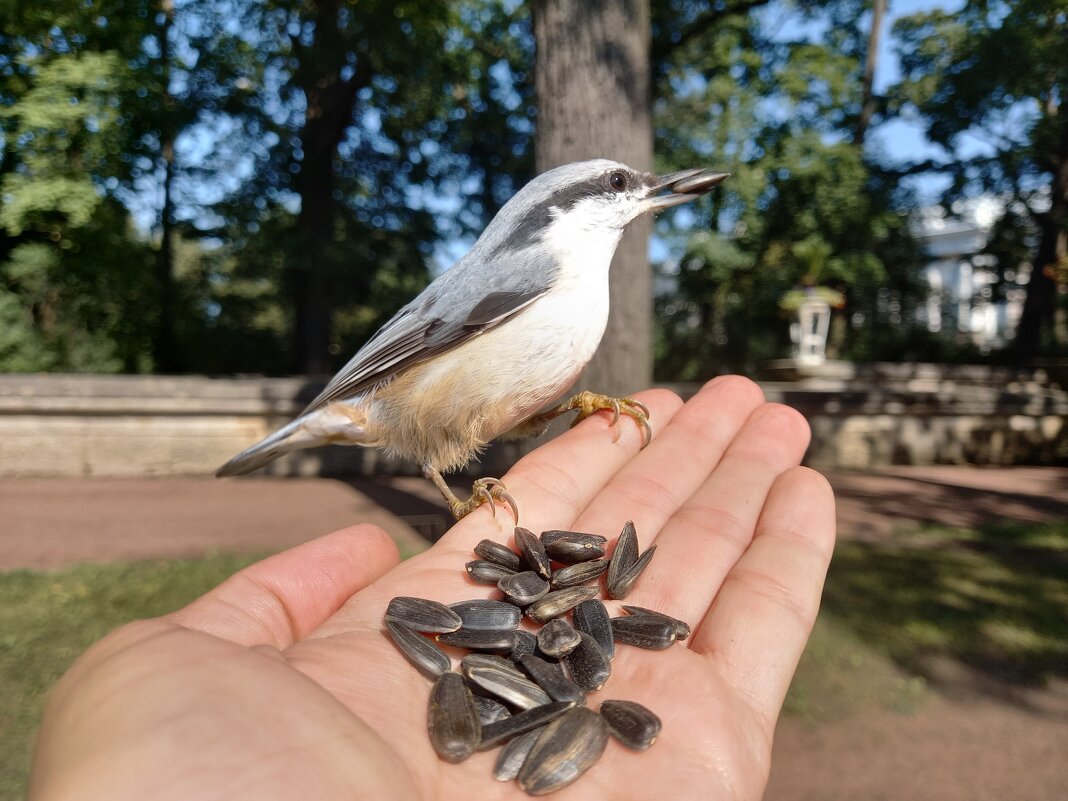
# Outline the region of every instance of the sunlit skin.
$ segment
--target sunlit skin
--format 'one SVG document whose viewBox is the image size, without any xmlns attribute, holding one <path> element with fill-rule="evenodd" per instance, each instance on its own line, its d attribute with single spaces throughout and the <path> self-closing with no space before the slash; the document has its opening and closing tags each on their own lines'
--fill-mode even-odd
<svg viewBox="0 0 1068 801">
<path fill-rule="evenodd" d="M 174 615 L 124 626 L 90 650 L 59 683 L 48 706 L 34 761 L 29 798 L 128 799 L 489 799 L 525 797 L 515 783 L 498 783 L 491 777 L 496 751 L 477 754 L 458 766 L 439 761 L 429 746 L 425 728 L 429 682 L 401 657 L 382 629 L 383 610 L 394 595 L 416 595 L 446 602 L 494 595 L 493 589 L 470 582 L 463 568 L 477 542 L 488 536 L 511 545 L 511 533 L 483 507 L 456 524 L 433 548 L 400 564 L 395 547 L 383 531 L 356 525 L 257 563 Z M 619 645 L 608 685 L 588 699 L 592 709 L 608 697 L 642 702 L 664 721 L 661 736 L 646 753 L 634 753 L 611 741 L 600 763 L 553 799 L 760 799 L 768 777 L 773 730 L 788 686 L 815 617 L 834 538 L 834 499 L 825 479 L 799 464 L 809 439 L 808 427 L 797 412 L 764 401 L 756 384 L 730 377 L 713 380 L 686 404 L 662 389 L 636 395 L 650 407 L 654 441 L 642 451 L 638 426 L 609 427 L 609 414 L 599 413 L 524 458 L 505 478 L 531 529 L 569 528 L 609 535 L 611 544 L 626 518 L 634 520 L 642 549 L 655 542 L 658 553 L 625 602 L 667 612 L 690 623 L 694 635 L 666 651 L 652 652 Z"/>
</svg>

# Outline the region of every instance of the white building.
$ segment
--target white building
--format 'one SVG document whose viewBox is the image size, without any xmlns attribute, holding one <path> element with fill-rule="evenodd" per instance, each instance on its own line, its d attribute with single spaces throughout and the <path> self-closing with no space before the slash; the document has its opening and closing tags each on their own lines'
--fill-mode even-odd
<svg viewBox="0 0 1068 801">
<path fill-rule="evenodd" d="M 993 197 L 986 196 L 954 205 L 950 216 L 941 205 L 924 209 L 916 217 L 913 230 L 929 258 L 922 268 L 930 290 L 926 305 L 919 313 L 930 331 L 955 331 L 978 347 L 984 350 L 1003 346 L 1011 339 L 1022 312 L 1029 266 L 1021 266 L 1018 275 L 1006 270 L 1005 277 L 1017 285 L 999 297 L 995 297 L 994 286 L 997 280 L 996 263 L 992 256 L 983 253 L 994 225 L 1004 211 L 1004 205 Z"/>
</svg>

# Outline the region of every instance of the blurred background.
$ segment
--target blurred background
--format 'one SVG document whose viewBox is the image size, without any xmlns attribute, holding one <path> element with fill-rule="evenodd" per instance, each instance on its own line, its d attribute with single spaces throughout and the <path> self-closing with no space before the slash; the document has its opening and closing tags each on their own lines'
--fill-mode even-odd
<svg viewBox="0 0 1068 801">
<path fill-rule="evenodd" d="M 356 521 L 382 524 L 410 555 L 440 535 L 450 519 L 436 491 L 409 466 L 368 450 L 335 448 L 299 454 L 248 480 L 212 482 L 214 467 L 293 416 L 393 312 L 464 253 L 502 204 L 532 175 L 563 162 L 604 156 L 658 172 L 704 165 L 733 174 L 711 197 L 630 229 L 616 257 L 610 329 L 583 384 L 621 394 L 658 382 L 686 394 L 717 373 L 738 372 L 760 380 L 767 396 L 802 410 L 814 429 L 808 463 L 827 472 L 838 493 L 840 537 L 821 616 L 780 723 L 768 799 L 1064 799 L 1068 786 L 1059 749 L 1068 738 L 1068 13 L 1064 0 L 604 0 L 360 0 L 0 0 L 0 699 L 0 799 L 22 796 L 34 733 L 48 689 L 85 647 L 123 621 L 173 610 L 252 559 Z M 473 471 L 503 471 L 518 452 L 497 447 Z"/>
</svg>

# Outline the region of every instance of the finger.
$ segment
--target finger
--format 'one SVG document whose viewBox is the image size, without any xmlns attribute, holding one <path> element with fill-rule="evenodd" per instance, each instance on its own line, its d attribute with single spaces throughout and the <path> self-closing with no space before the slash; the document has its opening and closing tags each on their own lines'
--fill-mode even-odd
<svg viewBox="0 0 1068 801">
<path fill-rule="evenodd" d="M 536 533 L 547 529 L 571 526 L 580 513 L 592 502 L 618 470 L 638 454 L 641 444 L 641 429 L 625 417 L 616 424 L 618 432 L 611 431 L 609 414 L 598 414 L 591 417 L 532 452 L 517 463 L 504 478 L 504 482 L 519 504 L 522 525 Z M 486 536 L 511 545 L 512 526 L 487 526 L 488 511 L 482 508 L 453 527 L 442 540 L 441 545 L 470 552 L 471 547 Z M 649 390 L 635 396 L 650 408 L 655 443 L 660 431 L 666 430 L 683 403 L 676 394 L 665 390 Z"/>
<path fill-rule="evenodd" d="M 782 474 L 771 489 L 752 544 L 728 575 L 709 614 L 694 635 L 692 648 L 707 655 L 725 679 L 748 701 L 771 732 L 818 611 L 820 599 L 835 540 L 835 513 L 833 491 L 822 475 L 801 466 Z"/>
<path fill-rule="evenodd" d="M 642 431 L 627 420 L 619 420 L 623 429 L 618 439 L 613 436 L 607 415 L 595 415 L 524 457 L 502 480 L 519 503 L 523 525 L 535 532 L 569 526 L 616 472 L 640 450 Z M 452 527 L 434 547 L 406 561 L 375 589 L 360 596 L 360 602 L 349 604 L 315 635 L 326 637 L 363 627 L 379 627 L 383 610 L 390 599 L 401 594 L 423 597 L 446 603 L 498 594 L 495 588 L 473 583 L 464 570 L 465 563 L 475 558 L 471 549 L 484 537 L 514 547 L 513 526 L 494 523 L 487 510 L 481 508 Z M 663 390 L 648 390 L 635 396 L 649 407 L 654 433 L 664 430 L 683 403 L 676 394 Z"/>
<path fill-rule="evenodd" d="M 704 618 L 725 577 L 750 544 L 768 492 L 779 475 L 800 463 L 809 440 L 808 424 L 797 411 L 778 404 L 763 404 L 751 414 L 708 478 L 667 523 L 656 539 L 657 552 L 626 601 L 672 614 L 693 626 Z"/>
<path fill-rule="evenodd" d="M 643 546 L 647 547 L 666 522 L 706 480 L 752 412 L 763 403 L 763 393 L 754 382 L 739 376 L 722 376 L 708 382 L 674 415 L 669 423 L 653 442 L 619 470 L 574 523 L 578 530 L 603 534 L 612 539 L 627 520 L 633 521 Z"/>
<path fill-rule="evenodd" d="M 315 630 L 352 595 L 378 578 L 398 563 L 399 557 L 396 546 L 387 534 L 375 525 L 359 525 L 337 531 L 270 557 L 242 570 L 202 597 L 170 616 L 172 621 L 184 627 L 201 631 L 247 646 L 268 645 L 282 650 Z"/>
</svg>

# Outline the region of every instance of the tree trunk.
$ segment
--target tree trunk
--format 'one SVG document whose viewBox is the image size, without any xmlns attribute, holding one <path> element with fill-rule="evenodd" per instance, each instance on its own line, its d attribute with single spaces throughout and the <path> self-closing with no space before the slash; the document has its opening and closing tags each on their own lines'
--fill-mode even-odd
<svg viewBox="0 0 1068 801">
<path fill-rule="evenodd" d="M 333 309 L 329 284 L 336 249 L 334 245 L 337 210 L 335 198 L 334 158 L 351 120 L 357 91 L 370 82 L 371 72 L 366 56 L 361 55 L 351 78 L 342 79 L 352 49 L 345 42 L 340 29 L 338 0 L 319 0 L 314 6 L 314 42 L 306 48 L 293 40 L 298 59 L 297 77 L 306 101 L 305 121 L 301 133 L 302 160 L 297 182 L 300 206 L 297 222 L 298 251 L 293 255 L 289 271 L 289 286 L 293 296 L 295 316 L 294 345 L 294 367 L 297 372 L 314 375 L 325 375 L 331 372 L 329 345 Z"/>
<path fill-rule="evenodd" d="M 614 159 L 639 170 L 651 170 L 653 158 L 649 57 L 651 33 L 648 0 L 536 0 L 532 6 L 536 46 L 535 85 L 537 99 L 536 168 L 539 173 L 564 163 L 598 157 Z M 652 378 L 652 276 L 647 253 L 651 223 L 647 218 L 633 222 L 622 238 L 612 266 L 610 313 L 605 338 L 580 382 L 580 386 L 613 395 L 632 393 L 648 386 Z"/>
<path fill-rule="evenodd" d="M 157 31 L 157 41 L 160 57 L 163 111 L 160 133 L 160 158 L 163 170 L 162 201 L 159 219 L 161 235 L 159 248 L 156 254 L 156 275 L 159 293 L 159 312 L 153 345 L 154 369 L 156 373 L 178 373 L 183 369 L 183 364 L 176 334 L 177 301 L 174 276 L 173 221 L 173 181 L 175 168 L 173 100 L 169 88 L 171 51 L 170 36 L 174 13 L 173 0 L 164 0 L 161 4 L 162 22 Z"/>
<path fill-rule="evenodd" d="M 1068 114 L 1063 114 L 1057 151 L 1051 160 L 1053 174 L 1050 209 L 1042 217 L 1040 224 L 1041 236 L 1028 285 L 1023 309 L 1014 340 L 1015 359 L 1018 366 L 1027 366 L 1039 353 L 1042 346 L 1043 332 L 1051 327 L 1055 305 L 1056 282 L 1054 276 L 1056 266 L 1065 264 L 1068 259 Z"/>
<path fill-rule="evenodd" d="M 872 17 L 867 47 L 865 66 L 862 82 L 862 98 L 860 115 L 854 134 L 854 144 L 863 145 L 868 127 L 875 110 L 875 99 L 873 86 L 878 57 L 878 51 L 883 17 L 886 10 L 887 0 L 873 0 Z"/>
</svg>

